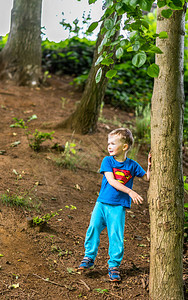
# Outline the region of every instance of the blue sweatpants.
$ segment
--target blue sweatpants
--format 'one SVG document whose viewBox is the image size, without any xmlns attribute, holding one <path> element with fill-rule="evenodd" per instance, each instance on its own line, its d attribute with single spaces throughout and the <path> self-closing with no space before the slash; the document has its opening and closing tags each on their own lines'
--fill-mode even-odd
<svg viewBox="0 0 188 300">
<path fill-rule="evenodd" d="M 108 236 L 109 240 L 109 254 L 110 258 L 108 261 L 109 267 L 117 267 L 120 265 L 123 258 L 124 250 L 124 237 L 125 215 L 125 207 L 113 205 L 105 204 L 100 202 L 96 202 L 96 204 L 92 213 L 90 224 L 87 231 L 85 241 L 85 257 L 89 257 L 95 260 L 98 251 L 98 247 L 100 242 L 100 235 L 103 229 L 107 227 Z"/>
</svg>

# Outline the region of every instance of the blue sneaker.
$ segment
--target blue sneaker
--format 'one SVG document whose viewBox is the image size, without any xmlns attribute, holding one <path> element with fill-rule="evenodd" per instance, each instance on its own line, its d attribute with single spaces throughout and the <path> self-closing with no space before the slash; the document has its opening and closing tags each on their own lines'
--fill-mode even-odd
<svg viewBox="0 0 188 300">
<path fill-rule="evenodd" d="M 113 282 L 117 281 L 121 281 L 121 279 L 119 269 L 118 267 L 112 267 L 108 269 L 108 272 L 110 281 L 114 281 Z"/>
<path fill-rule="evenodd" d="M 78 270 L 82 270 L 93 269 L 94 267 L 94 260 L 88 257 L 84 257 L 81 263 L 78 268 Z"/>
</svg>

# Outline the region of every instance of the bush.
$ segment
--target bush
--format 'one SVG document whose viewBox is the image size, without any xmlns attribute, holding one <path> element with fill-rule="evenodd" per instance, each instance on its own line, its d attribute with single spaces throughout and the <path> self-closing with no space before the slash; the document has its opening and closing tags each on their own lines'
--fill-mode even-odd
<svg viewBox="0 0 188 300">
<path fill-rule="evenodd" d="M 42 44 L 42 60 L 43 70 L 47 70 L 51 73 L 54 73 L 60 75 L 64 74 L 75 75 L 80 75 L 89 70 L 91 66 L 93 58 L 93 54 L 95 42 L 87 40 L 86 38 L 82 39 L 75 37 L 71 38 L 59 43 L 50 42 L 46 39 Z"/>
</svg>

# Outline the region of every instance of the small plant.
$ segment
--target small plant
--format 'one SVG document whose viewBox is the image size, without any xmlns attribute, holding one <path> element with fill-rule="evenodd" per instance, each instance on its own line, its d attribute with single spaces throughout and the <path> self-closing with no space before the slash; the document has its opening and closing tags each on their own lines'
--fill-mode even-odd
<svg viewBox="0 0 188 300">
<path fill-rule="evenodd" d="M 43 75 L 42 83 L 45 84 L 47 79 L 52 77 L 51 76 L 51 74 L 50 76 L 49 71 L 45 71 Z"/>
<path fill-rule="evenodd" d="M 49 133 L 42 132 L 37 130 L 37 128 L 31 137 L 31 132 L 27 130 L 28 128 L 29 127 L 25 124 L 33 120 L 37 119 L 37 117 L 34 113 L 26 122 L 22 119 L 14 118 L 12 119 L 15 120 L 15 123 L 10 125 L 10 127 L 14 128 L 16 127 L 24 129 L 29 143 L 29 146 L 35 151 L 39 151 L 43 142 L 49 139 L 50 140 L 54 139 L 53 138 L 52 136 L 54 133 L 54 131 Z"/>
<path fill-rule="evenodd" d="M 25 125 L 25 121 L 23 119 L 13 118 L 14 121 L 15 119 L 15 123 L 10 125 L 11 128 L 19 128 L 25 129 L 29 128 Z"/>
<path fill-rule="evenodd" d="M 69 209 L 73 210 L 77 209 L 77 207 L 72 205 L 72 203 L 70 206 L 66 205 L 65 208 L 69 208 Z"/>
<path fill-rule="evenodd" d="M 78 160 L 78 156 L 75 148 L 76 146 L 76 144 L 74 143 L 70 143 L 67 141 L 65 145 L 64 152 L 61 153 L 61 158 L 56 160 L 56 163 L 61 166 L 63 166 L 70 169 L 74 169 L 76 168 L 76 164 Z"/>
<path fill-rule="evenodd" d="M 94 289 L 95 291 L 101 294 L 104 294 L 110 292 L 106 289 L 96 288 L 98 289 Z"/>
<path fill-rule="evenodd" d="M 62 110 L 63 108 L 64 110 L 65 104 L 67 104 L 69 101 L 70 100 L 64 97 L 61 97 Z"/>
<path fill-rule="evenodd" d="M 15 118 L 12 119 L 16 122 L 12 124 L 9 126 L 12 128 L 21 128 L 26 130 L 28 127 L 27 125 L 26 127 L 26 122 L 30 122 L 31 121 L 37 119 L 37 116 L 35 114 L 33 115 L 25 122 L 23 119 L 19 119 L 15 117 Z"/>
<path fill-rule="evenodd" d="M 30 136 L 29 138 L 30 132 L 27 133 L 28 140 L 29 142 L 29 146 L 35 151 L 39 151 L 41 147 L 41 144 L 45 141 L 49 139 L 50 140 L 54 139 L 53 138 L 54 131 L 49 133 L 47 133 L 39 131 L 36 129 L 31 138 Z"/>
<path fill-rule="evenodd" d="M 57 215 L 59 215 L 58 212 L 50 212 L 52 213 L 47 213 L 47 214 L 40 217 L 38 216 L 32 218 L 32 224 L 35 226 L 40 226 L 45 224 L 48 223 L 49 219 L 50 220 Z M 57 211 L 59 211 L 63 210 L 61 209 L 59 210 Z"/>
<path fill-rule="evenodd" d="M 7 192 L 1 195 L 0 198 L 2 201 L 2 203 L 8 206 L 8 205 L 13 207 L 24 207 L 24 208 L 29 210 L 33 208 L 37 209 L 38 210 L 40 204 L 36 205 L 34 205 L 32 199 L 27 191 L 27 193 L 19 193 L 19 195 L 18 195 L 15 193 L 11 193 L 10 190 L 7 190 Z"/>
</svg>

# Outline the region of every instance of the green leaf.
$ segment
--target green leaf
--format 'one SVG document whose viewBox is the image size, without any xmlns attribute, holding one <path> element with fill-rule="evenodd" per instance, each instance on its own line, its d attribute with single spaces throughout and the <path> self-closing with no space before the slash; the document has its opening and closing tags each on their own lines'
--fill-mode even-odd
<svg viewBox="0 0 188 300">
<path fill-rule="evenodd" d="M 104 27 L 108 30 L 112 30 L 114 25 L 114 21 L 113 23 L 112 19 L 106 19 L 104 22 Z"/>
<path fill-rule="evenodd" d="M 28 120 L 29 123 L 31 121 L 37 119 L 37 115 L 35 114 L 31 116 Z"/>
<path fill-rule="evenodd" d="M 116 57 L 119 59 L 123 56 L 124 50 L 123 52 L 123 47 L 122 49 L 121 47 L 117 49 L 116 53 Z"/>
<path fill-rule="evenodd" d="M 144 51 L 138 53 L 133 57 L 132 62 L 132 64 L 137 67 L 139 68 L 140 67 L 146 62 L 146 57 L 147 59 L 145 52 L 142 52 Z"/>
<path fill-rule="evenodd" d="M 135 41 L 135 45 L 134 43 L 133 48 L 134 51 L 138 51 L 140 47 L 141 46 L 139 41 Z"/>
<path fill-rule="evenodd" d="M 146 11 L 150 11 L 152 6 L 153 2 L 152 0 L 148 1 L 149 0 L 141 0 L 140 2 L 140 6 L 142 10 Z"/>
<path fill-rule="evenodd" d="M 149 48 L 149 52 L 160 54 L 164 53 L 159 49 L 161 48 L 156 47 L 158 46 L 153 45 Z"/>
<path fill-rule="evenodd" d="M 112 78 L 117 74 L 117 70 L 110 70 L 106 73 L 106 77 L 111 79 Z"/>
<path fill-rule="evenodd" d="M 136 6 L 139 2 L 139 0 L 123 0 L 123 3 L 126 3 L 124 4 L 134 7 L 132 8 L 136 8 Z"/>
<path fill-rule="evenodd" d="M 149 29 L 149 23 L 148 25 L 147 21 L 141 21 L 142 26 L 143 26 L 147 29 Z"/>
<path fill-rule="evenodd" d="M 92 4 L 96 2 L 98 0 L 89 0 L 89 4 Z"/>
<path fill-rule="evenodd" d="M 163 31 L 159 33 L 159 38 L 164 39 L 164 38 L 168 38 L 168 35 L 166 31 Z"/>
<path fill-rule="evenodd" d="M 110 58 L 104 58 L 101 63 L 102 65 L 106 65 L 109 66 L 109 65 L 114 63 L 114 60 Z"/>
<path fill-rule="evenodd" d="M 183 0 L 183 2 L 180 0 L 169 0 L 171 1 L 167 1 L 168 6 L 172 9 L 175 10 L 179 10 L 183 8 L 184 2 Z"/>
<path fill-rule="evenodd" d="M 153 78 L 158 77 L 159 73 L 159 66 L 156 64 L 154 63 L 148 67 L 147 72 L 148 75 Z"/>
<path fill-rule="evenodd" d="M 100 82 L 100 81 L 102 74 L 102 68 L 99 68 L 96 74 L 96 75 L 95 79 L 96 83 Z"/>
<path fill-rule="evenodd" d="M 168 18 L 167 19 L 171 17 L 173 13 L 173 10 L 169 9 L 165 9 L 163 10 L 162 10 L 161 14 L 164 18 Z"/>
<path fill-rule="evenodd" d="M 87 32 L 91 32 L 95 30 L 98 25 L 98 22 L 93 22 L 89 27 L 87 30 Z"/>
<path fill-rule="evenodd" d="M 160 8 L 165 6 L 166 4 L 166 0 L 158 0 L 157 3 L 158 7 Z"/>
<path fill-rule="evenodd" d="M 95 67 L 96 66 L 103 60 L 103 55 L 100 55 L 95 63 Z"/>
</svg>

